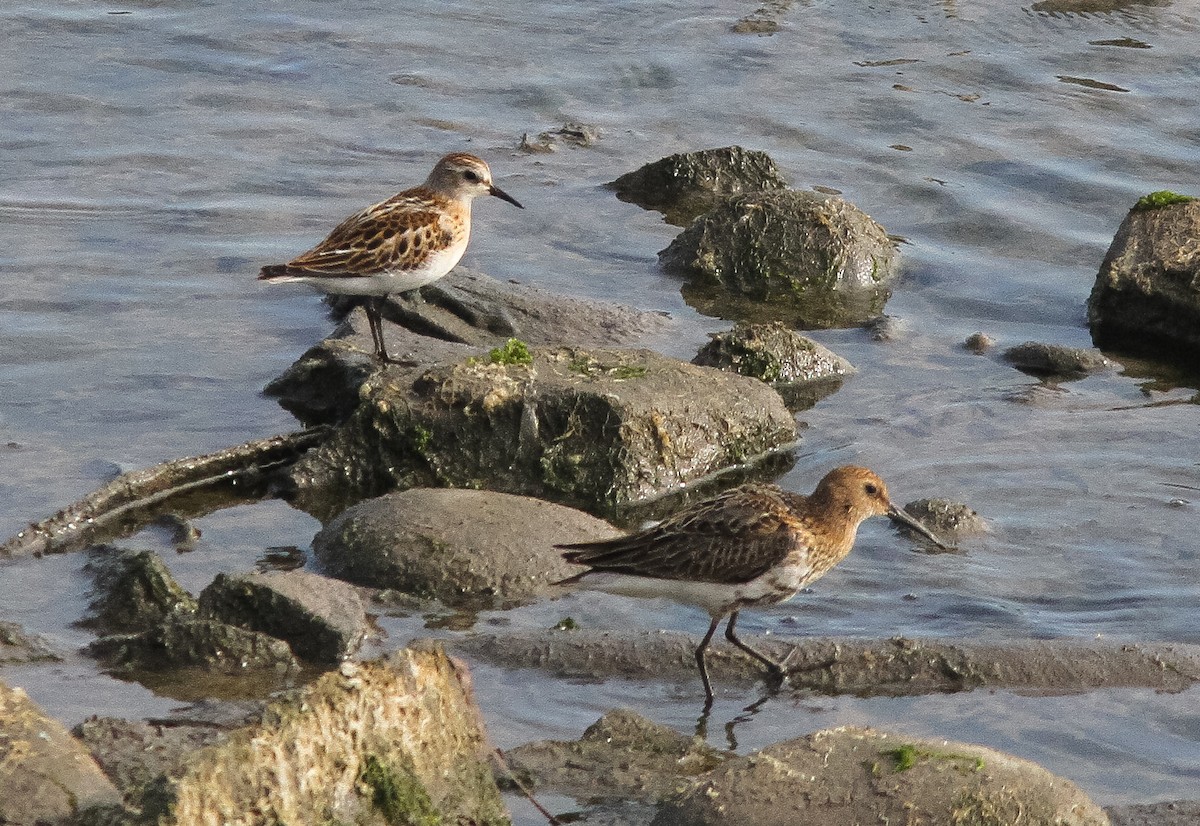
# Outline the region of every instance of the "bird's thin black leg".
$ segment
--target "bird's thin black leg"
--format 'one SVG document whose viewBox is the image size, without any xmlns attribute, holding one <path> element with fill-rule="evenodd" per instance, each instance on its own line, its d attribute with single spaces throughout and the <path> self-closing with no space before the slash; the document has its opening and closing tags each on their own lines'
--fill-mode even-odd
<svg viewBox="0 0 1200 826">
<path fill-rule="evenodd" d="M 735 626 L 739 611 L 733 611 L 730 616 L 726 627 L 725 636 L 728 641 L 763 664 L 768 670 L 773 678 L 777 679 L 783 676 L 784 670 L 782 666 L 742 641 L 735 635 Z"/>
<path fill-rule="evenodd" d="M 707 632 L 700 643 L 695 652 L 695 658 L 699 669 L 706 695 L 706 701 L 704 709 L 706 713 L 712 706 L 714 697 L 705 662 L 705 652 L 722 618 L 718 616 L 713 619 Z"/>
<path fill-rule="evenodd" d="M 386 300 L 386 296 L 370 296 L 364 306 L 367 316 L 374 347 L 376 358 L 384 363 L 388 363 L 390 359 L 386 351 L 386 347 L 383 336 L 382 323 L 382 302 Z"/>
</svg>

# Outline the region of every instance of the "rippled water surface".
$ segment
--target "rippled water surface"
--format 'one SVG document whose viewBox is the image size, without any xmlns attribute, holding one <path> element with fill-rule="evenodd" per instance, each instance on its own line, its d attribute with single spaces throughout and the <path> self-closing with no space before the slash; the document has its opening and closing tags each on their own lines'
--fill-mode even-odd
<svg viewBox="0 0 1200 826">
<path fill-rule="evenodd" d="M 856 554 L 795 602 L 745 615 L 746 631 L 786 634 L 935 635 L 957 638 L 1096 637 L 1200 643 L 1200 445 L 1195 390 L 1142 363 L 1066 385 L 1044 385 L 992 357 L 967 354 L 962 339 L 982 329 L 1004 346 L 1030 340 L 1089 346 L 1083 307 L 1106 247 L 1129 206 L 1143 193 L 1166 188 L 1200 195 L 1200 10 L 1192 3 L 1017 4 L 996 2 L 681 2 L 369 4 L 291 0 L 258 4 L 144 1 L 114 4 L 33 2 L 3 7 L 0 58 L 0 279 L 0 528 L 6 536 L 84 494 L 119 471 L 287 431 L 296 423 L 258 390 L 332 327 L 316 296 L 254 283 L 257 267 L 306 249 L 346 214 L 422 179 L 440 154 L 462 148 L 487 157 L 500 184 L 528 209 L 480 202 L 467 262 L 499 277 L 672 313 L 681 327 L 665 350 L 687 358 L 724 322 L 691 311 L 654 256 L 678 231 L 599 186 L 666 153 L 733 144 L 768 151 L 797 187 L 833 187 L 904 239 L 905 274 L 887 307 L 901 331 L 885 343 L 858 329 L 815 333 L 862 372 L 800 419 L 809 427 L 786 486 L 806 492 L 827 468 L 854 460 L 878 469 L 899 501 L 938 495 L 969 502 L 993 527 L 956 554 L 922 555 L 880 523 L 864 527 Z M 741 750 L 850 721 L 975 741 L 1036 759 L 1107 804 L 1193 796 L 1200 785 L 1200 720 L 1195 689 L 1178 696 L 1118 690 L 1049 699 L 983 692 L 899 700 L 841 698 L 770 702 L 735 728 Z M 574 737 L 605 709 L 622 704 L 689 731 L 698 713 L 698 683 L 573 685 L 480 666 L 475 678 L 494 736 L 503 747 L 543 736 Z M 268 546 L 307 545 L 318 524 L 276 502 L 209 515 L 197 552 L 168 559 L 187 588 L 200 589 L 217 570 L 249 570 Z M 78 554 L 0 567 L 0 614 L 73 649 L 89 638 L 69 625 L 84 611 L 88 582 Z M 100 675 L 83 659 L 54 666 L 0 669 L 0 674 L 71 724 L 89 713 L 146 716 L 178 703 Z M 568 614 L 592 627 L 637 626 L 703 630 L 699 611 L 583 594 L 489 618 L 518 627 L 542 627 Z M 518 142 L 573 120 L 599 128 L 595 146 L 524 155 Z M 713 742 L 724 746 L 722 726 L 753 698 L 725 696 L 714 713 Z M 395 646 L 424 631 L 419 618 L 387 623 Z M 733 32 L 746 16 L 779 24 L 771 36 Z"/>
</svg>

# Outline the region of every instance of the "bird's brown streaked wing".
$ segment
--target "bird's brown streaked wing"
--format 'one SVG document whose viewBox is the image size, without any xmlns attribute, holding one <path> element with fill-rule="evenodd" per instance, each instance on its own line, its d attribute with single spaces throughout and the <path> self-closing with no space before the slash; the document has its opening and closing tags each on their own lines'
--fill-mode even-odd
<svg viewBox="0 0 1200 826">
<path fill-rule="evenodd" d="M 784 559 L 794 543 L 793 522 L 774 486 L 752 485 L 737 488 L 682 512 L 647 530 L 606 541 L 564 546 L 567 561 L 590 566 L 595 570 L 658 578 L 708 582 L 746 582 L 764 573 Z"/>
<path fill-rule="evenodd" d="M 441 213 L 432 209 L 414 211 L 411 202 L 399 201 L 397 197 L 373 206 L 345 220 L 321 243 L 288 263 L 287 269 L 333 277 L 369 275 L 380 272 L 413 269 L 422 261 L 421 251 L 448 245 L 451 240 L 441 222 Z"/>
</svg>

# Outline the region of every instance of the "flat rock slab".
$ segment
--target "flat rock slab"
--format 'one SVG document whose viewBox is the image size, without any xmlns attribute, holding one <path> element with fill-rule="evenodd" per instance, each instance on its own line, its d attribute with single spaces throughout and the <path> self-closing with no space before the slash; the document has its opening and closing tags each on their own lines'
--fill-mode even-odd
<svg viewBox="0 0 1200 826">
<path fill-rule="evenodd" d="M 326 573 L 370 587 L 394 589 L 423 599 L 438 599 L 451 606 L 475 609 L 521 605 L 548 591 L 551 584 L 580 571 L 564 561 L 554 544 L 611 538 L 618 532 L 605 522 L 577 510 L 536 499 L 488 491 L 416 488 L 365 501 L 346 510 L 318 533 L 313 542 L 313 551 Z"/>
<path fill-rule="evenodd" d="M 385 337 L 390 354 L 415 363 L 413 367 L 387 366 L 385 372 L 394 377 L 417 373 L 432 364 L 459 361 L 516 338 L 531 346 L 560 346 L 609 347 L 628 346 L 668 332 L 674 324 L 666 315 L 599 301 L 562 296 L 529 286 L 504 282 L 461 266 L 444 278 L 414 294 L 393 297 L 385 304 Z M 264 391 L 308 425 L 344 420 L 358 405 L 360 386 L 382 368 L 371 359 L 373 347 L 364 311 L 358 309 L 349 313 L 333 335 L 309 350 L 286 372 L 268 384 Z"/>
<path fill-rule="evenodd" d="M 1150 195 L 1127 213 L 1109 248 L 1088 301 L 1088 319 L 1093 339 L 1098 346 L 1138 352 L 1150 352 L 1184 366 L 1193 367 L 1200 356 L 1200 200 L 1155 199 Z"/>
<path fill-rule="evenodd" d="M 422 651 L 404 649 L 383 660 L 360 664 L 344 663 L 295 695 L 268 705 L 260 722 L 232 732 L 221 743 L 198 752 L 167 779 L 160 796 L 159 811 L 147 813 L 161 824 L 230 823 L 284 823 L 302 826 L 332 823 L 473 823 L 479 826 L 510 823 L 485 757 L 486 739 L 465 668 L 450 661 L 437 646 Z"/>
<path fill-rule="evenodd" d="M 310 451 L 289 470 L 293 503 L 320 518 L 330 518 L 351 504 L 398 489 L 417 487 L 481 488 L 542 498 L 608 514 L 629 503 L 654 498 L 720 471 L 793 447 L 796 437 L 796 423 L 778 394 L 762 382 L 718 370 L 695 366 L 646 350 L 532 348 L 525 363 L 498 363 L 486 357 L 430 368 L 415 378 L 379 373 L 360 389 L 361 405 L 322 445 Z"/>
<path fill-rule="evenodd" d="M 344 582 L 304 570 L 292 570 L 236 575 L 220 574 L 201 592 L 199 600 L 202 614 L 226 623 L 269 635 L 285 641 L 299 658 L 316 662 L 339 662 L 357 649 L 367 631 L 367 620 L 364 601 L 356 588 Z"/>
<path fill-rule="evenodd" d="M 48 717 L 23 691 L 0 682 L 0 823 L 21 826 L 61 822 L 88 807 L 113 805 L 120 802 L 121 796 L 85 748 L 69 734 L 62 724 Z"/>
<path fill-rule="evenodd" d="M 780 320 L 800 328 L 852 327 L 882 313 L 888 294 L 886 286 L 894 272 L 895 248 L 883 228 L 858 208 L 838 197 L 788 190 L 742 194 L 724 199 L 712 210 L 698 218 L 658 255 L 663 268 L 691 279 L 683 295 L 690 304 L 706 314 L 745 320 Z"/>
<path fill-rule="evenodd" d="M 87 647 L 87 653 L 105 662 L 109 667 L 129 672 L 154 671 L 183 668 L 199 668 L 218 673 L 240 675 L 254 671 L 265 671 L 283 674 L 299 671 L 299 666 L 286 642 L 268 635 L 213 620 L 177 615 L 145 631 L 134 634 L 111 635 L 99 638 Z"/>
<path fill-rule="evenodd" d="M 1200 682 L 1200 646 L 1181 644 L 1120 644 L 1086 640 L 1026 641 L 1007 643 L 952 643 L 944 640 L 899 638 L 886 640 L 804 638 L 785 641 L 776 636 L 754 638 L 743 636 L 744 641 L 785 665 L 789 684 L 794 690 L 865 696 L 906 696 L 989 687 L 1063 694 L 1100 688 L 1146 687 L 1175 693 Z M 574 631 L 536 631 L 507 635 L 478 634 L 454 642 L 454 649 L 465 656 L 500 666 L 538 668 L 558 677 L 602 679 L 616 677 L 650 680 L 695 680 L 699 697 L 699 680 L 693 655 L 698 639 L 681 633 Z M 723 642 L 714 642 L 706 654 L 713 682 L 745 684 L 763 679 L 762 666 Z"/>
<path fill-rule="evenodd" d="M 664 803 L 652 826 L 765 826 L 807 824 L 814 826 L 856 826 L 867 823 L 1022 824 L 1029 826 L 1109 826 L 1108 817 L 1076 785 L 1031 762 L 978 745 L 902 735 L 856 727 L 842 727 L 775 744 L 756 753 L 728 761 L 694 783 L 680 798 Z"/>
</svg>

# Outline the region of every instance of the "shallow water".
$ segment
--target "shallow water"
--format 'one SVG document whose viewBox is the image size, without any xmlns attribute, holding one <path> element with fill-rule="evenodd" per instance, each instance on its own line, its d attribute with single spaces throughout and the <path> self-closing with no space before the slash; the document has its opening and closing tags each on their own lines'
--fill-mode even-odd
<svg viewBox="0 0 1200 826">
<path fill-rule="evenodd" d="M 978 329 L 1007 346 L 1031 339 L 1085 347 L 1084 303 L 1107 245 L 1129 206 L 1144 192 L 1167 188 L 1199 195 L 1200 14 L 1192 3 L 1072 4 L 1073 11 L 996 2 L 766 3 L 781 30 L 768 37 L 731 32 L 759 3 L 511 3 L 486 11 L 477 4 L 272 3 L 257 10 L 222 2 L 33 3 L 0 9 L 7 42 L 0 56 L 1 233 L 0 262 L 0 530 L 6 536 L 87 492 L 115 473 L 292 429 L 291 418 L 257 391 L 332 327 L 316 296 L 254 283 L 257 267 L 303 251 L 346 214 L 420 180 L 441 153 L 464 148 L 488 158 L 500 184 L 527 208 L 480 202 L 468 262 L 498 277 L 673 313 L 683 332 L 661 347 L 686 358 L 725 323 L 690 311 L 654 256 L 678 231 L 599 186 L 667 153 L 734 144 L 768 151 L 797 187 L 833 187 L 904 239 L 905 274 L 888 306 L 903 332 L 882 344 L 858 329 L 814 334 L 862 372 L 800 419 L 809 426 L 786 486 L 805 491 L 830 467 L 852 461 L 871 465 L 888 480 L 897 501 L 939 495 L 969 502 L 993 527 L 956 554 L 923 555 L 883 524 L 867 524 L 851 558 L 794 602 L 744 616 L 746 632 L 1017 638 L 1086 636 L 1200 643 L 1197 518 L 1200 478 L 1195 392 L 1142 367 L 1052 387 L 959 346 Z M 1116 690 L 1055 699 L 982 692 L 912 699 L 772 701 L 734 727 L 740 750 L 848 721 L 979 742 L 1036 759 L 1107 804 L 1196 796 L 1200 738 L 1195 689 L 1178 696 Z M 622 704 L 690 732 L 698 684 L 569 684 L 480 667 L 475 679 L 494 736 L 502 747 L 543 736 L 574 737 L 605 709 Z M 277 502 L 205 516 L 197 551 L 168 558 L 186 587 L 198 591 L 217 570 L 249 570 L 270 546 L 308 545 L 317 523 Z M 0 614 L 73 649 L 89 638 L 71 625 L 87 602 L 82 555 L 4 564 Z M 83 660 L 0 670 L 70 724 L 89 714 L 159 715 L 179 703 L 102 675 Z M 703 629 L 699 611 L 584 594 L 484 619 L 533 628 L 569 615 L 588 625 Z M 521 138 L 573 120 L 599 127 L 596 146 L 531 156 L 514 150 Z M 723 726 L 755 697 L 729 696 L 718 702 L 709 738 L 725 746 Z M 418 617 L 386 622 L 394 646 L 425 632 Z"/>
</svg>

